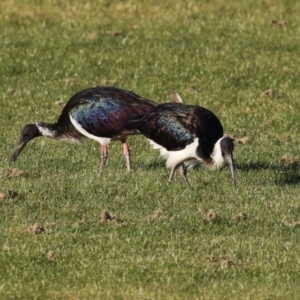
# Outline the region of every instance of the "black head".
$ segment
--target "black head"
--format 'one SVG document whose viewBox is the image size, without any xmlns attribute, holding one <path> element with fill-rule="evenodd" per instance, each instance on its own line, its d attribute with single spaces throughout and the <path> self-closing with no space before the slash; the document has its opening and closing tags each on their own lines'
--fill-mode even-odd
<svg viewBox="0 0 300 300">
<path fill-rule="evenodd" d="M 16 161 L 16 160 L 18 156 L 22 150 L 30 140 L 34 139 L 34 138 L 42 135 L 39 130 L 37 126 L 34 124 L 28 124 L 22 129 L 20 138 L 18 143 L 15 148 L 14 152 L 12 156 L 12 161 Z"/>
<path fill-rule="evenodd" d="M 227 155 L 232 155 L 234 148 L 234 144 L 232 139 L 228 137 L 225 137 L 221 140 L 220 145 L 223 158 L 224 157 L 229 156 Z"/>
<path fill-rule="evenodd" d="M 220 142 L 220 146 L 222 154 L 223 157 L 226 158 L 230 167 L 231 172 L 234 186 L 235 186 L 235 177 L 233 160 L 233 156 L 234 144 L 232 139 L 228 137 L 224 137 Z"/>
</svg>

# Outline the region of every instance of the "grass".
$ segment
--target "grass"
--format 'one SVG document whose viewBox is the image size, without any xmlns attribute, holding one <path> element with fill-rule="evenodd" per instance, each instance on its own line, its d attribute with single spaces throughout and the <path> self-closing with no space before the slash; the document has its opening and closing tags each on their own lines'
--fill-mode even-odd
<svg viewBox="0 0 300 300">
<path fill-rule="evenodd" d="M 0 200 L 0 270 L 0 299 L 292 299 L 298 299 L 300 291 L 299 226 L 300 215 L 299 194 L 299 121 L 300 117 L 299 94 L 300 61 L 299 54 L 299 3 L 291 0 L 270 1 L 200 1 L 108 1 L 2 0 L 0 6 L 0 112 L 0 193 L 12 195 Z M 40 138 L 31 142 L 21 154 L 14 168 L 24 171 L 21 177 L 9 177 L 9 160 L 23 125 L 37 121 L 54 122 L 63 108 L 54 104 L 59 100 L 66 102 L 74 92 L 87 87 L 107 84 L 129 89 L 160 103 L 171 101 L 171 90 L 179 92 L 185 102 L 204 106 L 215 112 L 221 120 L 226 133 L 239 137 L 249 136 L 250 142 L 235 145 L 237 188 L 233 189 L 228 168 L 213 173 L 199 168 L 187 173 L 192 187 L 187 189 L 177 172 L 172 185 L 167 184 L 168 173 L 164 162 L 143 137 L 132 137 L 128 140 L 132 148 L 134 173 L 127 175 L 120 143 L 111 143 L 109 162 L 104 174 L 99 174 L 99 145 L 91 140 L 78 146 Z M 37 222 L 44 230 L 40 235 L 27 231 Z M 103 210 L 117 217 L 116 221 L 102 220 Z M 211 208 L 217 213 L 214 219 L 205 221 Z M 265 98 L 261 93 L 272 88 L 273 95 Z M 241 213 L 247 214 L 246 218 L 233 218 Z"/>
</svg>

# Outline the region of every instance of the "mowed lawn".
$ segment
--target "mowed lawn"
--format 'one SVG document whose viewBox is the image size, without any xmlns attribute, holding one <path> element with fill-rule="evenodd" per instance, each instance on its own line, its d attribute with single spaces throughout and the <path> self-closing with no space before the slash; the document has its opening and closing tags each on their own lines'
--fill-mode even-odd
<svg viewBox="0 0 300 300">
<path fill-rule="evenodd" d="M 299 299 L 300 291 L 300 156 L 299 126 L 300 118 L 300 2 L 294 0 L 234 1 L 134 0 L 128 1 L 100 0 L 96 1 L 22 0 L 2 0 L 0 4 L 0 229 L 0 299 Z M 169 171 L 165 167 L 165 162 L 143 136 L 130 137 L 133 173 L 127 174 L 120 141 L 111 143 L 109 150 L 109 163 L 103 174 L 99 174 L 100 157 L 99 144 L 91 140 L 81 144 L 69 144 L 40 137 L 29 143 L 13 166 L 10 159 L 24 124 L 39 122 L 55 122 L 67 100 L 77 91 L 97 85 L 110 85 L 131 90 L 145 97 L 161 103 L 172 101 L 171 92 L 176 90 L 187 104 L 197 104 L 212 110 L 221 120 L 225 133 L 236 137 L 234 156 L 236 165 L 237 186 L 234 190 L 228 167 L 212 172 L 199 167 L 187 173 L 192 188 L 187 188 L 177 171 L 171 185 L 167 182 Z"/>
</svg>

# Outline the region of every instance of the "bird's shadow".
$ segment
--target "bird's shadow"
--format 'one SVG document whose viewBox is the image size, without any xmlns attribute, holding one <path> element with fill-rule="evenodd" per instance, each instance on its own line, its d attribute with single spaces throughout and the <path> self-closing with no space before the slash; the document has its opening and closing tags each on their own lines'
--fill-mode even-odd
<svg viewBox="0 0 300 300">
<path fill-rule="evenodd" d="M 136 169 L 158 169 L 165 168 L 166 166 L 166 162 L 165 160 L 155 159 L 154 160 L 150 160 L 135 162 L 136 165 L 135 166 Z"/>
<path fill-rule="evenodd" d="M 270 184 L 281 185 L 296 185 L 300 183 L 300 162 L 295 161 L 289 164 L 281 163 L 258 162 L 240 163 L 235 163 L 235 168 L 237 172 L 257 172 L 257 176 L 252 176 L 250 181 L 247 177 L 247 182 L 253 181 L 253 184 L 266 185 Z M 151 162 L 145 162 L 139 163 L 137 169 L 158 169 L 165 168 L 165 162 L 160 160 L 156 160 Z M 199 169 L 203 168 L 200 163 L 193 169 Z M 259 171 L 262 171 L 262 175 L 259 177 Z"/>
<path fill-rule="evenodd" d="M 295 161 L 289 164 L 281 163 L 256 162 L 244 163 L 236 163 L 236 169 L 242 171 L 268 171 L 267 180 L 271 183 L 277 185 L 295 185 L 300 183 L 300 162 Z"/>
</svg>

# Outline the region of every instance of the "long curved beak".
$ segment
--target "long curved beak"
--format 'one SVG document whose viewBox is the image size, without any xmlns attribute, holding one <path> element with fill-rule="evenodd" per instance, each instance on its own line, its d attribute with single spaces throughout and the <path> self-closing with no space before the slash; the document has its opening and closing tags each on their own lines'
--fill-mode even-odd
<svg viewBox="0 0 300 300">
<path fill-rule="evenodd" d="M 227 154 L 227 159 L 231 172 L 233 183 L 234 187 L 236 187 L 236 183 L 235 176 L 234 168 L 233 157 L 232 153 L 228 155 Z"/>
<path fill-rule="evenodd" d="M 11 161 L 14 162 L 18 159 L 17 158 L 21 152 L 22 150 L 26 145 L 26 144 L 30 141 L 26 139 L 22 139 L 22 137 L 16 146 L 13 153 L 11 157 Z"/>
</svg>

